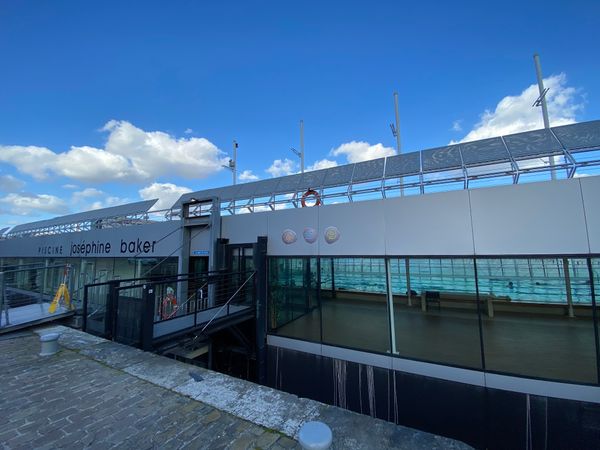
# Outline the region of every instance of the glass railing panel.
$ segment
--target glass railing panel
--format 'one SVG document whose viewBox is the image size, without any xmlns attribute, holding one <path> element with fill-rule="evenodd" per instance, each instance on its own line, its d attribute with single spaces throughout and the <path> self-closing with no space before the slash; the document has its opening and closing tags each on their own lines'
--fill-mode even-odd
<svg viewBox="0 0 600 450">
<path fill-rule="evenodd" d="M 96 286 L 87 286 L 87 306 L 86 327 L 85 331 L 94 334 L 105 337 L 107 333 L 107 306 L 109 290 L 109 284 L 103 284 Z"/>
</svg>

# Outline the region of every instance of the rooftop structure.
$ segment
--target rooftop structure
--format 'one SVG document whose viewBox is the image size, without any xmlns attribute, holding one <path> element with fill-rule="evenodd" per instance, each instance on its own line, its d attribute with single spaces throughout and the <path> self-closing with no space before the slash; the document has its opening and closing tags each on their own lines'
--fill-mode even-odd
<svg viewBox="0 0 600 450">
<path fill-rule="evenodd" d="M 105 228 L 128 226 L 160 221 L 179 220 L 183 203 L 202 198 L 217 198 L 221 214 L 229 214 L 266 211 L 290 207 L 301 208 L 301 197 L 309 189 L 316 190 L 323 204 L 407 195 L 423 194 L 447 189 L 468 188 L 510 183 L 517 184 L 527 175 L 562 174 L 557 178 L 573 178 L 585 168 L 596 169 L 600 166 L 600 120 L 597 120 L 497 137 L 401 154 L 395 156 L 253 182 L 238 184 L 184 194 L 171 209 L 163 211 L 151 211 L 156 199 L 63 216 L 53 219 L 30 223 L 3 230 L 0 235 L 7 238 L 76 232 Z"/>
</svg>

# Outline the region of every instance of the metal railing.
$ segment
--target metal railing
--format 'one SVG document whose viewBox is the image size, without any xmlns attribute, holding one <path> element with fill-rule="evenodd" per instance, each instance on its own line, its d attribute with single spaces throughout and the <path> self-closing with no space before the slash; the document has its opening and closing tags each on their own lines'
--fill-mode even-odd
<svg viewBox="0 0 600 450">
<path fill-rule="evenodd" d="M 151 278 L 120 280 L 86 285 L 84 290 L 83 323 L 84 330 L 103 337 L 131 345 L 150 348 L 154 339 L 201 328 L 203 332 L 212 325 L 239 313 L 254 312 L 256 293 L 254 270 L 245 272 L 213 272 L 202 274 L 187 274 L 159 279 Z"/>
<path fill-rule="evenodd" d="M 304 206 L 307 192 L 315 192 L 320 204 L 348 202 L 404 195 L 417 195 L 432 192 L 546 180 L 596 174 L 600 168 L 600 144 L 594 136 L 600 126 L 600 121 L 569 125 L 570 138 L 561 140 L 556 134 L 561 127 L 453 145 L 352 164 L 287 176 L 276 179 L 264 180 L 185 194 L 173 208 L 167 210 L 138 212 L 125 215 L 110 215 L 106 217 L 75 221 L 47 226 L 42 225 L 6 233 L 2 239 L 30 236 L 48 235 L 146 224 L 154 222 L 180 220 L 185 217 L 208 217 L 218 208 L 219 212 L 227 214 L 251 213 Z M 488 148 L 486 142 L 496 140 L 499 148 Z M 543 131 L 546 140 L 538 141 Z M 523 141 L 522 134 L 531 135 Z M 518 140 L 508 144 L 507 139 Z"/>
<path fill-rule="evenodd" d="M 63 264 L 50 265 L 46 266 L 30 264 L 25 265 L 3 266 L 0 272 L 0 327 L 6 327 L 22 321 L 35 320 L 47 315 L 49 305 L 56 295 L 63 283 L 65 284 L 67 291 L 70 291 L 71 281 L 70 266 Z M 40 310 L 25 311 L 26 307 L 32 305 L 40 305 Z"/>
<path fill-rule="evenodd" d="M 168 221 L 180 219 L 175 211 L 175 213 L 170 209 L 134 213 L 126 215 L 110 216 L 100 219 L 86 219 L 68 223 L 37 227 L 20 231 L 9 231 L 1 237 L 4 239 L 9 239 L 22 237 L 43 236 L 88 231 L 100 229 L 110 229 Z"/>
</svg>

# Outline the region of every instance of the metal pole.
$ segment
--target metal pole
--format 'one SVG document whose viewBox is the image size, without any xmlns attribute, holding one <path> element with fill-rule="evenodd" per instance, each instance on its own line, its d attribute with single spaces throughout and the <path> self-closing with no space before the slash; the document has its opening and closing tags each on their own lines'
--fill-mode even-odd
<svg viewBox="0 0 600 450">
<path fill-rule="evenodd" d="M 408 304 L 409 307 L 413 306 L 412 305 L 412 295 L 411 291 L 410 274 L 410 263 L 408 258 L 405 258 L 405 272 L 407 288 Z"/>
<path fill-rule="evenodd" d="M 386 278 L 386 292 L 388 307 L 388 317 L 390 330 L 390 334 L 391 352 L 393 355 L 398 354 L 396 347 L 395 322 L 394 310 L 393 295 L 392 279 L 391 272 L 391 265 L 390 258 L 385 258 Z"/>
<path fill-rule="evenodd" d="M 237 183 L 237 152 L 238 144 L 235 139 L 234 141 L 233 139 L 233 163 L 231 169 L 232 169 L 233 185 L 235 186 Z M 235 208 L 235 199 L 232 203 L 233 207 L 233 213 L 234 215 L 236 211 Z"/>
<path fill-rule="evenodd" d="M 0 314 L 4 313 L 5 320 L 4 322 L 4 326 L 10 325 L 10 322 L 8 320 L 8 307 L 5 295 L 6 285 L 4 282 L 4 272 L 0 272 Z M 0 317 L 0 324 L 2 321 L 2 317 Z"/>
<path fill-rule="evenodd" d="M 401 144 L 400 133 L 399 118 L 398 97 L 398 93 L 394 92 L 395 116 L 396 136 L 396 140 L 397 150 L 398 154 L 401 154 Z"/>
<path fill-rule="evenodd" d="M 233 162 L 232 171 L 233 181 L 233 185 L 236 185 L 237 181 L 237 152 L 238 144 L 234 139 L 233 141 Z"/>
<path fill-rule="evenodd" d="M 536 52 L 533 56 L 535 65 L 539 92 L 540 95 L 542 111 L 544 126 L 545 129 L 550 129 L 550 124 L 548 114 L 545 89 L 544 87 L 541 66 L 539 59 L 539 56 Z M 551 175 L 551 179 L 554 180 L 556 179 L 556 174 L 554 168 L 555 162 L 554 157 L 550 157 Z"/>
<path fill-rule="evenodd" d="M 571 287 L 571 282 L 569 268 L 569 262 L 568 258 L 563 258 L 562 263 L 563 261 L 563 267 L 565 282 L 567 300 L 568 310 L 568 317 L 572 318 L 575 317 L 574 312 L 572 296 Z"/>
<path fill-rule="evenodd" d="M 300 149 L 301 169 L 301 173 L 304 173 L 304 124 L 303 120 L 300 120 Z"/>
<path fill-rule="evenodd" d="M 393 93 L 394 98 L 395 114 L 395 122 L 396 134 L 395 132 L 397 150 L 398 154 L 402 154 L 401 147 L 400 129 L 399 118 L 398 96 L 398 92 Z M 403 188 L 403 178 L 400 178 L 399 180 L 401 197 L 404 195 Z"/>
</svg>

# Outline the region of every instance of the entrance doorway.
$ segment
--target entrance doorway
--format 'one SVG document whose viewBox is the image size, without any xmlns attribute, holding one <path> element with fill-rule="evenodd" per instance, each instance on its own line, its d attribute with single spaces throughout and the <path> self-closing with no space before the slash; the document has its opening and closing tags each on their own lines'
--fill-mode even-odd
<svg viewBox="0 0 600 450">
<path fill-rule="evenodd" d="M 204 256 L 198 257 L 194 256 L 189 258 L 189 264 L 188 273 L 191 275 L 198 275 L 207 274 L 209 265 L 208 256 Z"/>
<path fill-rule="evenodd" d="M 245 272 L 254 270 L 253 248 L 254 244 L 228 244 L 226 247 L 227 267 L 232 272 Z"/>
</svg>

